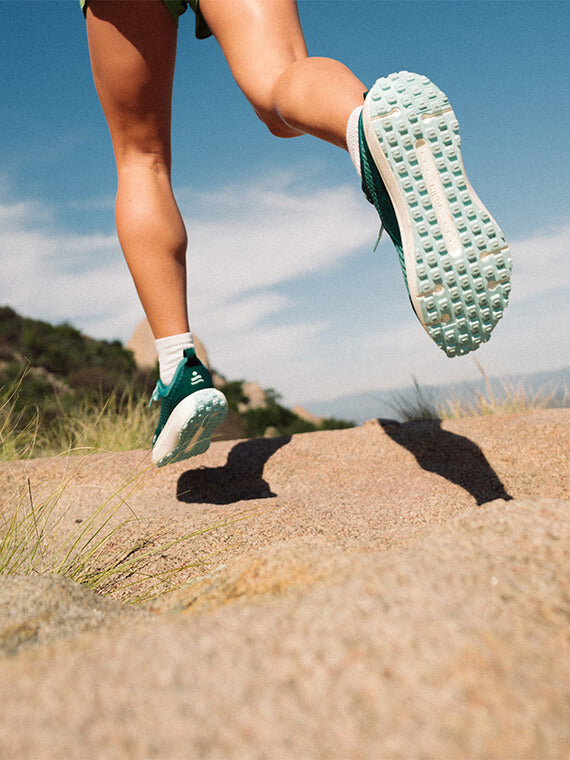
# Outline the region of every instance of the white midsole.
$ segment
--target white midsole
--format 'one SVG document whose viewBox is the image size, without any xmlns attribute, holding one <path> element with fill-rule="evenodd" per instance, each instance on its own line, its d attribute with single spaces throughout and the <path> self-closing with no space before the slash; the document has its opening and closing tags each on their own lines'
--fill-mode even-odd
<svg viewBox="0 0 570 760">
<path fill-rule="evenodd" d="M 182 400 L 173 410 L 163 428 L 152 450 L 152 462 L 156 463 L 174 450 L 178 443 L 180 433 L 196 414 L 200 403 L 215 401 L 218 406 L 218 410 L 226 405 L 225 396 L 219 391 L 215 389 L 205 389 L 191 394 Z M 197 421 L 202 422 L 208 415 L 201 415 Z"/>
<path fill-rule="evenodd" d="M 406 270 L 408 288 L 413 307 L 422 322 L 421 308 L 417 302 L 418 296 L 416 277 L 411 275 L 415 272 L 415 250 L 412 223 L 408 211 L 408 205 L 399 188 L 396 178 L 380 144 L 373 125 L 373 120 L 368 113 L 368 105 L 365 101 L 362 117 L 362 121 L 368 148 L 376 164 L 395 211 L 402 240 L 402 245 Z"/>
</svg>

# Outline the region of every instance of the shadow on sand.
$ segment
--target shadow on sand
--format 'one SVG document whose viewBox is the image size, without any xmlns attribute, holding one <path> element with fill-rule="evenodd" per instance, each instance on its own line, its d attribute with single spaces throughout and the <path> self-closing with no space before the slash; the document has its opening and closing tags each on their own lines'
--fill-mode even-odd
<svg viewBox="0 0 570 760">
<path fill-rule="evenodd" d="M 400 423 L 396 421 L 379 419 L 379 423 L 389 437 L 414 455 L 418 463 L 424 470 L 433 472 L 462 487 L 474 497 L 478 505 L 497 499 L 511 500 L 512 498 L 478 446 L 466 437 L 441 429 L 441 420 L 430 420 L 415 422 Z"/>
<path fill-rule="evenodd" d="M 189 503 L 204 503 L 220 505 L 230 504 L 238 501 L 276 497 L 263 477 L 263 472 L 265 464 L 273 454 L 291 440 L 291 435 L 287 437 L 247 440 L 237 444 L 230 450 L 225 466 L 210 468 L 206 467 L 187 471 L 180 476 L 177 486 L 177 500 Z"/>
</svg>

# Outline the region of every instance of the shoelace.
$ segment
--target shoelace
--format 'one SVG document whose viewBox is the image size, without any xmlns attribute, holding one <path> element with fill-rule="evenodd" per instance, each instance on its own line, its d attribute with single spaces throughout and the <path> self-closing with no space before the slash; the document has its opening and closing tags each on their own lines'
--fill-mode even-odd
<svg viewBox="0 0 570 760">
<path fill-rule="evenodd" d="M 368 182 L 373 183 L 373 180 L 370 174 L 368 170 L 367 172 L 368 166 L 364 167 L 363 166 L 361 187 L 369 203 L 378 209 L 373 195 L 369 189 Z M 375 243 L 371 253 L 375 253 L 381 240 L 385 228 L 381 216 L 380 219 L 380 229 Z"/>
<path fill-rule="evenodd" d="M 382 222 L 381 221 L 379 231 L 377 239 L 372 250 L 372 253 L 375 253 L 379 244 L 381 240 L 382 235 L 384 231 L 384 226 Z"/>
</svg>

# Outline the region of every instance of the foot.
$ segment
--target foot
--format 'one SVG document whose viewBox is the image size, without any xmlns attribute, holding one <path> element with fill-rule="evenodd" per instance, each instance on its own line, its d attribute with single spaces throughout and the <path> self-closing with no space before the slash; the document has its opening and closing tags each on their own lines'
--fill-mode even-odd
<svg viewBox="0 0 570 760">
<path fill-rule="evenodd" d="M 445 95 L 427 77 L 407 72 L 401 72 L 378 80 L 366 96 L 360 123 L 360 154 L 364 192 L 379 212 L 383 226 L 391 237 L 397 250 L 412 306 L 418 318 L 430 336 L 450 357 L 468 353 L 487 340 L 507 305 L 510 286 L 511 259 L 506 241 L 498 225 L 476 195 L 466 177 L 461 155 L 458 123 Z"/>
<path fill-rule="evenodd" d="M 227 416 L 227 403 L 223 394 L 214 388 L 209 370 L 197 359 L 194 348 L 184 350 L 184 358 L 180 363 L 170 384 L 166 386 L 159 380 L 149 403 L 160 400 L 161 404 L 160 419 L 153 438 L 152 460 L 158 467 L 204 453 L 209 447 L 211 437 L 215 429 Z"/>
</svg>

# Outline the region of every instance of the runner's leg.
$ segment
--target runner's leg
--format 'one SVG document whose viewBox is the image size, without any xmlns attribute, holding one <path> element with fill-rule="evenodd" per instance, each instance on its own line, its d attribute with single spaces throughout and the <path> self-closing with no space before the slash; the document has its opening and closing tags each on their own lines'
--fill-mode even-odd
<svg viewBox="0 0 570 760">
<path fill-rule="evenodd" d="M 507 305 L 510 288 L 509 277 L 511 267 L 507 244 L 498 226 L 470 188 L 463 171 L 457 122 L 446 98 L 426 77 L 402 71 L 374 84 L 362 111 L 364 86 L 343 64 L 329 59 L 308 57 L 295 0 L 200 0 L 205 19 L 220 44 L 236 81 L 273 134 L 287 138 L 305 132 L 347 149 L 362 175 L 367 197 L 374 204 L 397 249 L 414 312 L 432 339 L 451 357 L 475 350 L 491 333 Z"/>
<path fill-rule="evenodd" d="M 110 130 L 118 172 L 118 187 L 116 203 L 116 223 L 119 240 L 155 338 L 188 332 L 185 261 L 187 236 L 171 187 L 171 145 L 170 140 L 172 87 L 175 63 L 177 32 L 176 24 L 160 0 L 109 2 L 105 0 L 90 0 L 87 9 L 87 28 L 90 54 L 95 84 Z"/>
<path fill-rule="evenodd" d="M 349 117 L 353 110 L 362 104 L 365 87 L 343 63 L 327 58 L 309 58 L 295 0 L 201 0 L 200 7 L 206 20 L 223 51 L 235 79 L 258 115 L 276 136 L 291 137 L 306 133 L 318 137 L 346 149 L 346 130 Z"/>
</svg>

